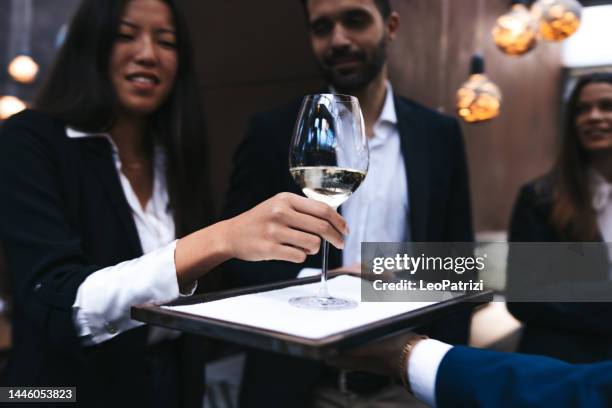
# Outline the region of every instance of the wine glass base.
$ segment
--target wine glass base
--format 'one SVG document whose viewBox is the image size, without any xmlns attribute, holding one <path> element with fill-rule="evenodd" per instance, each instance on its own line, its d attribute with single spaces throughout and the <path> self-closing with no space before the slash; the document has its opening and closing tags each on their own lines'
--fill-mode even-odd
<svg viewBox="0 0 612 408">
<path fill-rule="evenodd" d="M 298 297 L 289 299 L 289 303 L 294 306 L 301 308 L 313 310 L 342 310 L 356 308 L 358 303 L 349 299 L 330 297 L 308 296 Z"/>
</svg>

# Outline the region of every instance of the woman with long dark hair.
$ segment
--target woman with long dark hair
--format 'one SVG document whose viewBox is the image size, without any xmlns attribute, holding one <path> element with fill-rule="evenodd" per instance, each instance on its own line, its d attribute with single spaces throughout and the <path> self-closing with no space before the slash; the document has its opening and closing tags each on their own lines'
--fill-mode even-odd
<svg viewBox="0 0 612 408">
<path fill-rule="evenodd" d="M 566 108 L 563 137 L 556 163 L 550 173 L 524 186 L 519 193 L 512 217 L 509 234 L 510 242 L 590 242 L 584 248 L 584 259 L 578 264 L 571 264 L 572 256 L 565 256 L 561 246 L 550 257 L 539 264 L 554 265 L 547 272 L 539 271 L 533 276 L 524 276 L 530 272 L 517 266 L 517 254 L 521 248 L 512 248 L 509 257 L 508 284 L 515 296 L 526 290 L 539 290 L 541 286 L 550 285 L 552 292 L 538 302 L 511 302 L 508 306 L 512 314 L 524 323 L 524 329 L 518 351 L 552 356 L 574 363 L 584 363 L 612 358 L 612 324 L 610 303 L 582 302 L 578 300 L 589 300 L 588 292 L 604 289 L 610 280 L 607 245 L 612 242 L 612 73 L 588 74 L 580 78 L 571 94 Z M 532 252 L 536 258 L 527 261 L 533 264 L 543 254 Z M 568 301 L 566 302 L 544 302 L 550 298 Z M 548 276 L 537 276 L 538 272 Z"/>
<path fill-rule="evenodd" d="M 194 348 L 186 355 L 178 332 L 149 327 L 130 319 L 130 305 L 147 302 L 165 302 L 194 292 L 198 278 L 230 257 L 252 261 L 277 259 L 298 262 L 318 250 L 321 236 L 341 248 L 347 225 L 330 207 L 292 194 L 280 194 L 237 217 L 211 225 L 206 148 L 189 37 L 176 0 L 85 0 L 75 15 L 55 65 L 32 110 L 22 112 L 4 123 L 0 136 L 0 239 L 4 243 L 13 296 L 13 346 L 2 384 L 18 386 L 76 386 L 77 402 L 83 406 L 156 406 L 201 405 L 201 393 L 188 394 L 181 386 L 189 380 L 198 380 L 203 369 Z"/>
</svg>

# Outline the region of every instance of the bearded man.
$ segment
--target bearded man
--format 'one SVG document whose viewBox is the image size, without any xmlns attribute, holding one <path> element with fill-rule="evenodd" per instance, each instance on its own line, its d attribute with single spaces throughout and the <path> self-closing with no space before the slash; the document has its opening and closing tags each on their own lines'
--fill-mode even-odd
<svg viewBox="0 0 612 408">
<path fill-rule="evenodd" d="M 370 163 L 367 177 L 355 194 L 339 208 L 349 225 L 350 233 L 346 238 L 344 251 L 330 250 L 329 268 L 354 269 L 360 260 L 360 242 L 472 242 L 473 237 L 467 166 L 461 131 L 457 121 L 396 94 L 388 78 L 387 49 L 397 36 L 401 16 L 390 8 L 389 0 L 302 0 L 308 24 L 311 45 L 322 74 L 328 85 L 327 89 L 313 91 L 348 94 L 358 98 L 362 109 L 370 151 Z M 335 406 L 338 401 L 348 401 L 354 406 L 375 404 L 382 400 L 396 400 L 405 407 L 408 396 L 392 379 L 368 374 L 339 371 L 313 362 L 257 351 L 248 353 L 242 384 L 241 407 L 268 407 Z M 226 217 L 234 216 L 280 192 L 302 193 L 288 172 L 288 153 L 294 127 L 301 101 L 294 101 L 284 107 L 254 116 L 249 125 L 245 139 L 236 151 L 233 173 L 224 211 Z M 305 266 L 321 268 L 321 253 L 309 256 L 303 265 L 280 262 L 247 263 L 232 260 L 227 266 L 230 278 L 235 286 L 255 285 L 305 276 L 310 272 Z M 466 344 L 469 330 L 469 313 L 465 312 L 418 329 L 418 331 L 452 344 Z"/>
</svg>

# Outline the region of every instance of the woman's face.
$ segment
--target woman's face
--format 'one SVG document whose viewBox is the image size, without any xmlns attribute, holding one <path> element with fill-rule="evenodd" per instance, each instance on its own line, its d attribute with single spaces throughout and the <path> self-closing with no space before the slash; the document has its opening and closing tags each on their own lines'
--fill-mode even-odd
<svg viewBox="0 0 612 408">
<path fill-rule="evenodd" d="M 578 137 L 583 147 L 588 151 L 593 153 L 612 150 L 612 84 L 606 83 L 592 83 L 585 86 L 581 91 L 575 114 L 575 124 Z"/>
<path fill-rule="evenodd" d="M 127 3 L 119 26 L 117 30 L 117 36 L 111 52 L 110 67 L 110 77 L 116 93 L 121 111 L 125 113 L 136 115 L 145 115 L 153 112 L 160 107 L 173 87 L 178 65 L 176 33 L 172 13 L 168 6 L 160 0 L 132 0 Z"/>
</svg>

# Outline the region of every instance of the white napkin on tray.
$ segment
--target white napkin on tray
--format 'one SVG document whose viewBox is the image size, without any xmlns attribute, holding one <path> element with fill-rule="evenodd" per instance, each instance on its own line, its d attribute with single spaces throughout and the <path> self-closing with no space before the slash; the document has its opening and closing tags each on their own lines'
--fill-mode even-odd
<svg viewBox="0 0 612 408">
<path fill-rule="evenodd" d="M 189 314 L 231 322 L 315 340 L 323 338 L 430 305 L 437 302 L 359 302 L 361 295 L 361 278 L 345 275 L 328 280 L 329 293 L 333 296 L 353 299 L 359 303 L 357 308 L 342 310 L 308 310 L 289 305 L 289 299 L 294 297 L 316 295 L 319 283 L 305 284 L 264 292 L 255 293 L 198 304 L 179 306 L 165 306 L 164 308 Z"/>
</svg>

